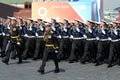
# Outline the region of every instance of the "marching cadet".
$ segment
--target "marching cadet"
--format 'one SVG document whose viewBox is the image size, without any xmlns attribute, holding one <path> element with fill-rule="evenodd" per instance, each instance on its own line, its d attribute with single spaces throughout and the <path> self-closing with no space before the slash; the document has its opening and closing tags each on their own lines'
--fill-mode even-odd
<svg viewBox="0 0 120 80">
<path fill-rule="evenodd" d="M 45 71 L 45 67 L 47 59 L 49 56 L 50 55 L 52 55 L 52 58 L 54 62 L 55 66 L 55 71 L 53 72 L 58 73 L 59 71 L 59 67 L 57 58 L 57 54 L 55 53 L 55 49 L 58 48 L 58 44 L 56 34 L 52 31 L 51 27 L 52 26 L 48 24 L 47 26 L 46 24 L 44 36 L 45 46 L 43 56 L 42 63 L 38 71 L 39 72 L 42 74 L 46 73 L 43 71 Z"/>
<path fill-rule="evenodd" d="M 59 29 L 60 25 L 54 18 L 51 18 L 51 26 L 52 30 L 55 34 L 57 36 L 58 44 L 59 44 L 61 38 L 60 31 L 60 27 Z"/>
<path fill-rule="evenodd" d="M 54 31 L 57 36 L 59 36 L 59 23 L 57 23 L 57 21 L 53 18 L 51 18 L 51 27 L 53 31 Z"/>
<path fill-rule="evenodd" d="M 3 26 L 2 19 L 0 22 L 0 49 L 2 49 L 3 43 L 3 35 L 2 37 Z M 0 53 L 0 55 L 1 55 L 1 54 Z"/>
<path fill-rule="evenodd" d="M 38 20 L 36 19 L 32 19 L 33 21 L 33 26 L 36 27 L 37 27 L 38 23 Z"/>
<path fill-rule="evenodd" d="M 20 28 L 21 35 L 23 36 L 25 34 L 24 31 L 24 26 L 25 28 L 24 22 L 22 17 L 18 17 L 17 19 L 17 23 Z"/>
<path fill-rule="evenodd" d="M 20 41 L 21 41 L 20 37 L 21 37 L 19 25 L 18 27 L 17 24 L 16 18 L 12 17 L 11 20 L 11 26 L 9 31 L 10 33 L 10 38 L 8 48 L 6 52 L 6 56 L 3 58 L 2 62 L 6 64 L 8 64 L 10 56 L 12 50 L 15 49 L 17 52 L 17 54 L 19 58 L 18 64 L 22 63 L 22 56 L 21 49 L 21 45 Z"/>
<path fill-rule="evenodd" d="M 24 29 L 24 31 L 25 35 L 24 35 L 26 38 L 25 48 L 23 52 L 23 59 L 25 59 L 25 60 L 29 57 L 33 57 L 34 52 L 35 40 L 35 36 L 36 30 L 33 24 L 33 20 L 32 19 L 28 19 L 27 21 L 27 25 Z M 28 55 L 29 55 L 29 56 L 28 57 Z"/>
<path fill-rule="evenodd" d="M 83 55 L 84 45 L 84 40 L 83 33 L 84 35 L 83 28 L 80 24 L 80 21 L 79 20 L 75 20 L 74 22 L 74 26 L 73 24 L 71 31 L 70 29 L 70 37 L 72 40 L 72 47 L 71 45 L 72 49 L 71 47 L 71 53 L 69 59 L 69 63 L 73 63 L 73 62 L 78 60 L 80 56 L 81 57 Z M 78 54 L 76 54 L 77 51 Z"/>
<path fill-rule="evenodd" d="M 69 50 L 70 52 L 69 47 L 69 35 L 70 37 L 69 30 L 69 24 L 68 20 L 64 19 L 63 22 L 63 24 L 60 28 L 60 35 L 61 37 L 59 45 L 60 46 L 58 56 L 57 54 L 57 58 L 60 60 L 65 59 L 67 59 L 69 55 Z"/>
<path fill-rule="evenodd" d="M 95 59 L 96 55 L 95 57 L 96 52 L 95 54 L 96 50 L 95 52 L 96 48 L 97 50 L 96 45 L 97 31 L 95 29 L 93 23 L 95 22 L 91 21 L 87 21 L 86 25 L 87 27 L 85 29 L 85 34 L 84 34 L 86 37 L 86 39 L 84 48 L 84 52 L 82 57 L 80 61 L 80 62 L 84 64 L 88 61 L 88 62 L 91 61 L 95 61 Z"/>
<path fill-rule="evenodd" d="M 27 24 L 27 20 L 23 19 L 23 26 L 25 26 L 26 28 Z M 23 29 L 24 29 L 24 28 L 23 27 Z"/>
<path fill-rule="evenodd" d="M 109 36 L 111 40 L 110 44 L 109 55 L 108 62 L 108 66 L 106 67 L 112 67 L 116 61 L 117 63 L 119 59 L 120 61 L 120 53 L 119 55 L 120 49 L 119 50 L 120 46 L 120 40 L 119 42 L 120 36 L 120 31 L 118 27 L 118 22 L 113 22 L 113 26 L 109 32 Z M 120 63 L 120 62 L 119 61 L 119 63 Z"/>
<path fill-rule="evenodd" d="M 60 28 L 59 30 L 60 24 L 58 23 L 57 22 L 54 18 L 51 18 L 51 26 L 52 30 L 56 35 L 58 39 L 58 42 L 61 37 L 60 34 Z"/>
<path fill-rule="evenodd" d="M 23 18 L 22 17 L 18 17 L 17 20 L 17 25 L 19 26 L 21 37 L 22 41 L 21 42 L 22 51 L 21 51 L 22 53 L 24 49 L 24 45 L 25 41 L 23 35 L 24 35 L 24 31 L 23 31 L 25 26 L 23 24 Z M 12 52 L 12 57 L 10 58 L 15 59 L 16 59 L 16 51 L 15 48 Z"/>
<path fill-rule="evenodd" d="M 98 35 L 97 33 L 98 38 L 99 42 L 98 40 L 97 49 L 96 62 L 95 66 L 97 66 L 103 63 L 104 61 L 105 59 L 106 61 L 109 51 L 109 43 L 108 39 L 109 41 L 108 35 L 108 31 L 106 22 L 102 21 L 101 20 L 100 26 L 98 30 Z"/>
<path fill-rule="evenodd" d="M 35 32 L 36 38 L 36 42 L 35 53 L 33 57 L 33 60 L 37 60 L 38 58 L 42 58 L 44 47 L 45 41 L 44 43 L 43 37 L 45 30 L 45 26 L 42 21 L 42 19 L 38 19 L 38 23 L 36 29 L 36 34 Z"/>
<path fill-rule="evenodd" d="M 1 52 L 0 51 L 1 57 L 3 57 L 5 56 L 5 52 L 7 47 L 6 47 L 10 38 L 10 33 L 9 33 L 11 22 L 11 17 L 7 16 L 7 21 L 6 19 L 5 25 L 2 26 L 4 26 L 2 30 L 3 40 L 3 46 Z"/>
</svg>

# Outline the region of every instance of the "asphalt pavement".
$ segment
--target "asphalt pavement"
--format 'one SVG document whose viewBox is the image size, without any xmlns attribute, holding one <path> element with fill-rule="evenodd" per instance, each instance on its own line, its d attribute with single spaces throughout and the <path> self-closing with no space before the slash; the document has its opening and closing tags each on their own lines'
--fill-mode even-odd
<svg viewBox="0 0 120 80">
<path fill-rule="evenodd" d="M 35 61 L 33 61 L 30 59 L 22 62 L 25 62 L 22 64 L 17 64 L 17 60 L 11 60 L 9 63 L 9 65 L 7 65 L 1 62 L 1 58 L 0 60 L 0 80 L 120 80 L 120 66 L 117 65 L 112 67 L 113 68 L 107 68 L 107 65 L 105 64 L 101 65 L 96 67 L 97 66 L 93 66 L 95 65 L 91 63 L 87 64 L 83 64 L 85 65 L 78 63 L 80 62 L 73 63 L 71 64 L 66 61 L 63 61 L 59 63 L 60 69 L 60 73 L 55 74 L 54 71 L 54 64 L 52 60 L 48 61 L 45 68 L 45 73 L 46 74 L 42 75 L 36 71 L 39 69 L 39 68 L 41 64 L 41 60 Z"/>
</svg>

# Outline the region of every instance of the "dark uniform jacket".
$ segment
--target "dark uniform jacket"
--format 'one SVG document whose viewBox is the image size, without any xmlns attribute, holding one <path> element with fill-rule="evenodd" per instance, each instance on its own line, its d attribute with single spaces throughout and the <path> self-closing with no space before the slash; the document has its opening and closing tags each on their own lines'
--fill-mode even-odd
<svg viewBox="0 0 120 80">
<path fill-rule="evenodd" d="M 11 40 L 12 40 L 12 42 L 16 43 L 20 38 L 21 34 L 20 33 L 20 27 L 18 26 L 11 26 L 9 31 Z"/>
<path fill-rule="evenodd" d="M 54 47 L 52 48 L 58 47 L 58 43 L 57 38 L 54 32 L 50 30 L 51 31 L 46 31 L 44 34 L 44 40 L 46 43 L 46 45 L 44 46 L 49 47 Z"/>
</svg>

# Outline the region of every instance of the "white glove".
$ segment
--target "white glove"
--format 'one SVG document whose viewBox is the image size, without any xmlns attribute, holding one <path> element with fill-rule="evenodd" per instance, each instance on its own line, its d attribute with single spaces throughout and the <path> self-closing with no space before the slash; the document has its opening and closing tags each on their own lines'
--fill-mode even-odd
<svg viewBox="0 0 120 80">
<path fill-rule="evenodd" d="M 35 33 L 36 36 L 38 36 L 38 33 Z"/>
<path fill-rule="evenodd" d="M 5 33 L 3 31 L 2 35 L 5 36 Z"/>
<path fill-rule="evenodd" d="M 117 35 L 117 31 L 115 29 L 114 31 L 115 35 Z"/>
<path fill-rule="evenodd" d="M 30 32 L 32 29 L 32 27 L 30 27 Z"/>
<path fill-rule="evenodd" d="M 55 31 L 56 30 L 55 27 L 52 27 L 52 30 Z"/>
<path fill-rule="evenodd" d="M 10 27 L 7 27 L 7 29 L 10 29 Z"/>
<path fill-rule="evenodd" d="M 64 31 L 67 32 L 67 29 L 64 28 Z"/>
<path fill-rule="evenodd" d="M 59 35 L 58 38 L 61 38 L 61 35 Z"/>
<path fill-rule="evenodd" d="M 85 38 L 87 38 L 87 36 L 85 35 L 82 36 Z"/>
<path fill-rule="evenodd" d="M 108 40 L 112 40 L 109 36 Z"/>
<path fill-rule="evenodd" d="M 27 37 L 29 35 L 26 34 L 23 36 Z"/>
<path fill-rule="evenodd" d="M 106 31 L 102 30 L 102 33 L 105 34 L 105 32 Z"/>
<path fill-rule="evenodd" d="M 88 30 L 91 34 L 92 32 L 92 31 L 89 27 Z"/>
<path fill-rule="evenodd" d="M 40 27 L 40 30 L 43 31 L 43 29 L 44 28 Z"/>
<path fill-rule="evenodd" d="M 99 37 L 96 37 L 97 40 L 99 40 Z"/>
<path fill-rule="evenodd" d="M 22 30 L 22 27 L 20 25 L 20 30 Z"/>
<path fill-rule="evenodd" d="M 80 32 L 79 28 L 76 28 L 77 31 Z"/>
<path fill-rule="evenodd" d="M 70 37 L 72 40 L 73 36 L 73 35 L 71 35 Z"/>
</svg>

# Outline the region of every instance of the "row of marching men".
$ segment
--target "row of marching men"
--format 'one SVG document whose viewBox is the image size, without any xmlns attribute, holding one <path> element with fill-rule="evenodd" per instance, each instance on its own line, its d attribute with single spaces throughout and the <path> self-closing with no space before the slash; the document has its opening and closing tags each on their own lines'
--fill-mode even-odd
<svg viewBox="0 0 120 80">
<path fill-rule="evenodd" d="M 79 61 L 84 64 L 87 62 L 93 62 L 97 66 L 104 63 L 107 63 L 109 68 L 115 64 L 120 64 L 119 59 L 120 61 L 119 47 L 120 49 L 120 31 L 119 27 L 120 23 L 118 22 L 114 22 L 108 26 L 106 23 L 107 22 L 102 21 L 99 24 L 92 21 L 87 21 L 87 23 L 82 23 L 82 22 L 78 20 L 74 20 L 73 22 L 69 23 L 70 22 L 66 19 L 63 19 L 63 22 L 56 22 L 56 20 L 52 18 L 51 19 L 51 23 L 50 21 L 52 31 L 56 34 L 59 44 L 59 49 L 56 51 L 57 55 L 57 59 L 58 57 L 59 61 L 64 60 L 68 60 L 70 64 L 76 61 Z M 33 20 L 34 19 L 29 19 L 25 20 L 19 17 L 17 19 L 13 17 L 8 17 L 5 24 L 3 26 L 1 23 L 0 28 L 0 39 L 2 43 L 0 43 L 1 53 L 0 52 L 2 58 L 6 57 L 6 53 L 8 50 L 9 43 L 10 37 L 10 28 L 12 24 L 11 21 L 12 20 L 14 19 L 17 23 L 16 25 L 19 26 L 21 38 L 22 39 L 21 43 L 22 44 L 18 43 L 23 48 L 20 50 L 22 54 L 22 58 L 26 60 L 27 58 L 31 57 L 34 59 L 32 60 L 37 60 L 38 58 L 42 58 L 45 43 L 43 39 L 44 34 L 45 30 L 45 24 L 49 23 L 41 19 Z M 11 58 L 16 58 L 16 49 L 13 48 L 11 51 L 12 55 L 11 54 Z M 6 61 L 7 62 L 10 60 Z"/>
</svg>

